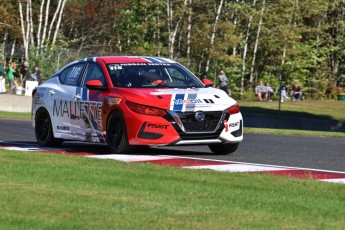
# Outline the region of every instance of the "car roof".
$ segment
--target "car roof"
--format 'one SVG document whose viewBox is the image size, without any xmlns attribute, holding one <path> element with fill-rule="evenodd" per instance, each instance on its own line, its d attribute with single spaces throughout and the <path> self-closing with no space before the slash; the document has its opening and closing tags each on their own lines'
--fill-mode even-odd
<svg viewBox="0 0 345 230">
<path fill-rule="evenodd" d="M 95 57 L 96 59 L 100 59 L 104 61 L 105 64 L 118 63 L 175 63 L 177 62 L 167 58 L 148 56 L 101 56 L 99 57 Z"/>
<path fill-rule="evenodd" d="M 89 57 L 77 60 L 74 61 L 69 63 L 65 66 L 61 68 L 55 73 L 51 76 L 53 77 L 60 73 L 66 68 L 77 63 L 86 62 L 95 62 L 98 60 L 102 60 L 105 64 L 120 63 L 177 63 L 176 61 L 166 58 L 150 56 L 98 56 L 96 57 Z"/>
</svg>

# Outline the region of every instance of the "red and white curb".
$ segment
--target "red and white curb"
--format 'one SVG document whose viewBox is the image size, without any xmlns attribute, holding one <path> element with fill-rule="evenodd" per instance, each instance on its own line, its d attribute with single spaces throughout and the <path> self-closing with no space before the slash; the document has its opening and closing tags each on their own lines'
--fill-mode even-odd
<svg viewBox="0 0 345 230">
<path fill-rule="evenodd" d="M 313 169 L 268 165 L 247 163 L 230 161 L 221 161 L 217 160 L 193 158 L 158 155 L 118 155 L 111 154 L 107 155 L 89 155 L 88 157 L 100 159 L 109 159 L 127 162 L 132 162 L 141 163 L 139 162 L 147 163 L 170 166 L 175 166 L 192 169 L 207 169 L 219 171 L 238 173 L 240 172 L 245 173 L 261 173 L 280 176 L 292 177 L 302 179 L 313 179 L 321 181 L 345 184 L 345 172 L 331 171 Z"/>
<path fill-rule="evenodd" d="M 300 168 L 281 166 L 248 163 L 240 162 L 206 159 L 183 157 L 159 155 L 121 155 L 109 154 L 99 155 L 87 152 L 72 152 L 68 150 L 25 146 L 3 145 L 0 141 L 0 149 L 23 151 L 52 152 L 60 154 L 84 156 L 97 159 L 108 159 L 126 162 L 147 163 L 169 166 L 174 166 L 192 169 L 206 169 L 226 172 L 239 173 L 260 173 L 281 176 L 291 177 L 301 179 L 313 179 L 315 180 L 329 182 L 345 184 L 345 172 L 321 170 L 316 169 Z"/>
</svg>

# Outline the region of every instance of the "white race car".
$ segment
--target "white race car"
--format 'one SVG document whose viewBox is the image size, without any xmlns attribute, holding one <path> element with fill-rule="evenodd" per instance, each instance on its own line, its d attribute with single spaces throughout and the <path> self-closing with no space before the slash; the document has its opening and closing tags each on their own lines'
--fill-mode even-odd
<svg viewBox="0 0 345 230">
<path fill-rule="evenodd" d="M 208 145 L 212 152 L 216 154 L 226 154 L 234 152 L 243 138 L 243 121 L 238 104 L 223 91 L 212 87 L 212 82 L 206 79 L 202 82 L 188 70 L 180 64 L 169 59 L 156 57 L 111 56 L 87 58 L 73 62 L 62 68 L 41 85 L 34 89 L 32 100 L 32 119 L 38 143 L 43 146 L 58 146 L 65 140 L 108 143 L 113 153 L 120 154 L 131 152 L 139 145 L 153 146 L 172 145 Z"/>
</svg>

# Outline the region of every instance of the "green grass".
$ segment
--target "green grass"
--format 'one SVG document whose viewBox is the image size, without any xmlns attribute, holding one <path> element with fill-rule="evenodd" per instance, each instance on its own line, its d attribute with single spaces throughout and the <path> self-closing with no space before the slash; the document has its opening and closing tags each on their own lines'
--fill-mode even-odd
<svg viewBox="0 0 345 230">
<path fill-rule="evenodd" d="M 341 132 L 337 132 L 317 131 L 302 130 L 282 129 L 278 129 L 262 128 L 258 128 L 244 127 L 244 133 L 247 134 L 267 134 L 282 135 L 301 136 L 310 136 L 325 137 L 344 138 L 345 138 L 345 133 Z"/>
<path fill-rule="evenodd" d="M 26 113 L 14 112 L 0 111 L 0 118 L 4 118 L 21 119 L 31 119 L 31 113 Z"/>
<path fill-rule="evenodd" d="M 341 121 L 345 121 L 345 101 L 323 100 L 313 101 L 315 100 L 310 100 L 298 102 L 292 102 L 290 101 L 282 103 L 279 112 L 279 105 L 278 101 L 268 102 L 250 101 L 242 100 L 238 100 L 238 104 L 239 104 L 242 112 L 247 113 L 255 113 L 272 114 L 277 115 L 279 114 L 285 116 L 308 117 L 312 118 L 331 119 Z"/>
<path fill-rule="evenodd" d="M 233 173 L 219 172 L 208 170 L 194 170 L 171 167 L 165 167 L 141 163 L 126 163 L 109 160 L 101 160 L 79 157 L 44 153 L 22 152 L 1 150 L 0 155 L 0 229 L 273 229 L 343 229 L 345 225 L 345 200 L 344 185 L 307 180 L 301 180 L 257 174 Z"/>
</svg>

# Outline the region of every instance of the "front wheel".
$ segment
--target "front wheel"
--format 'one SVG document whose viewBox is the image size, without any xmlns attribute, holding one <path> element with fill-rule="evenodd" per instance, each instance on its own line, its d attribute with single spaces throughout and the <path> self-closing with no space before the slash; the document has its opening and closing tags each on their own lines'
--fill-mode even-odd
<svg viewBox="0 0 345 230">
<path fill-rule="evenodd" d="M 129 145 L 128 140 L 125 122 L 120 112 L 118 111 L 114 111 L 111 115 L 108 120 L 106 132 L 108 144 L 113 154 L 123 154 L 128 153 L 134 150 L 134 147 Z"/>
<path fill-rule="evenodd" d="M 49 114 L 47 110 L 43 108 L 42 108 L 37 111 L 37 112 L 35 116 L 35 133 L 36 139 L 38 143 L 40 146 L 49 147 L 55 147 L 60 145 L 64 142 L 63 141 L 62 139 L 54 138 L 53 130 L 51 120 Z"/>
<path fill-rule="evenodd" d="M 238 141 L 237 143 L 233 143 L 219 144 L 212 144 L 208 145 L 211 151 L 215 154 L 220 155 L 224 155 L 232 153 L 236 151 L 239 145 Z"/>
</svg>

